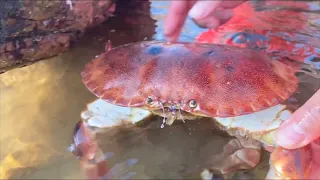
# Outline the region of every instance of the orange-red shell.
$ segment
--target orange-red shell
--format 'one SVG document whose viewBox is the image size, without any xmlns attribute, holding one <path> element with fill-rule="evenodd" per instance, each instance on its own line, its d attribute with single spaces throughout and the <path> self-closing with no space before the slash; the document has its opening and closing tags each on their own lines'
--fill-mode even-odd
<svg viewBox="0 0 320 180">
<path fill-rule="evenodd" d="M 167 43 L 152 41 L 145 41 L 143 42 L 133 43 L 117 47 L 101 55 L 86 65 L 85 69 L 82 73 L 83 81 L 89 90 L 98 97 L 103 99 L 111 103 L 122 106 L 147 107 L 146 98 L 151 97 L 158 101 L 170 103 L 179 103 L 182 110 L 193 113 L 201 114 L 213 117 L 225 117 L 241 115 L 262 110 L 286 100 L 296 89 L 298 81 L 292 68 L 278 61 L 272 60 L 265 54 L 252 50 L 224 45 L 210 44 L 186 43 Z M 192 99 L 196 100 L 198 107 L 193 109 L 188 106 L 188 102 Z"/>
</svg>

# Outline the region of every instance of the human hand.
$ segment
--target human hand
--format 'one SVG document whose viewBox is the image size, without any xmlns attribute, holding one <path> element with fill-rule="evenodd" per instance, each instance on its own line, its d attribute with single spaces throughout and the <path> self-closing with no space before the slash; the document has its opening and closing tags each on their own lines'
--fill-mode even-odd
<svg viewBox="0 0 320 180">
<path fill-rule="evenodd" d="M 178 38 L 186 18 L 188 14 L 194 21 L 198 26 L 205 28 L 215 28 L 221 25 L 231 18 L 233 14 L 233 9 L 245 1 L 246 0 L 237 0 L 227 1 L 217 0 L 213 1 L 189 0 L 172 0 L 169 7 L 169 11 L 165 19 L 164 28 L 164 33 L 167 37 L 169 41 L 176 41 Z"/>
<path fill-rule="evenodd" d="M 312 152 L 311 156 L 312 162 L 312 169 L 310 174 L 310 178 L 320 179 L 320 90 L 319 90 L 301 107 L 284 123 L 279 127 L 276 137 L 277 143 L 278 145 L 287 149 L 297 149 L 305 146 L 309 144 Z"/>
<path fill-rule="evenodd" d="M 319 90 L 302 106 L 284 123 L 280 126 L 277 133 L 276 138 L 278 145 L 288 149 L 294 149 L 302 147 L 310 143 L 316 139 L 320 137 L 320 90 Z"/>
</svg>

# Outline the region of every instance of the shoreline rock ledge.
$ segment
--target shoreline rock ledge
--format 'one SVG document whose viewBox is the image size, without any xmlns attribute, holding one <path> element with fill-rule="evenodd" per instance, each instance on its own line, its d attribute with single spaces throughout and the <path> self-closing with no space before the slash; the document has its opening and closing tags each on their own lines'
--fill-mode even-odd
<svg viewBox="0 0 320 180">
<path fill-rule="evenodd" d="M 76 41 L 83 35 L 85 31 L 102 23 L 112 16 L 115 10 L 115 0 L 41 0 L 2 0 L 0 8 L 0 74 L 13 68 L 27 65 L 40 60 L 55 56 L 69 49 L 71 43 Z"/>
</svg>

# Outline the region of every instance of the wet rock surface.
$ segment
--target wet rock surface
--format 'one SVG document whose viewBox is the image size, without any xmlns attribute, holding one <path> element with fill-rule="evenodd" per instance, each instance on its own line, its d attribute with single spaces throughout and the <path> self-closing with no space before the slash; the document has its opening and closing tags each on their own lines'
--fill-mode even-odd
<svg viewBox="0 0 320 180">
<path fill-rule="evenodd" d="M 112 16 L 115 9 L 115 5 L 114 0 L 33 0 L 2 0 L 0 8 L 0 74 L 14 67 L 26 65 L 39 60 L 57 55 L 67 50 L 71 44 L 81 37 L 85 31 L 100 24 Z"/>
</svg>

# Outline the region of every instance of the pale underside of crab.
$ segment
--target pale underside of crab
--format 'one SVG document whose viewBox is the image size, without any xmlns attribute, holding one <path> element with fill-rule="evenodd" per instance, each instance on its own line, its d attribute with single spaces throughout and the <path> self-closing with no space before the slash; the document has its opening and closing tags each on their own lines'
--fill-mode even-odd
<svg viewBox="0 0 320 180">
<path fill-rule="evenodd" d="M 164 118 L 163 124 L 171 125 L 175 120 L 192 120 L 204 117 L 209 117 L 218 122 L 229 134 L 238 137 L 227 145 L 220 159 L 212 158 L 209 169 L 219 171 L 223 174 L 239 169 L 249 169 L 254 167 L 259 163 L 261 142 L 270 146 L 275 146 L 274 133 L 281 123 L 287 119 L 291 114 L 284 102 L 296 91 L 298 80 L 294 74 L 297 70 L 296 66 L 290 66 L 289 63 L 272 60 L 266 55 L 252 50 L 222 45 L 186 43 L 165 43 L 152 41 L 135 43 L 114 48 L 103 54 L 87 64 L 82 74 L 83 81 L 87 88 L 100 99 L 88 105 L 88 110 L 82 113 L 82 119 L 86 120 L 91 126 L 106 127 L 116 126 L 125 121 L 135 123 L 145 119 L 153 114 L 163 116 Z M 204 170 L 202 178 L 207 179 L 211 174 Z"/>
<path fill-rule="evenodd" d="M 282 122 L 290 116 L 291 112 L 283 105 L 279 105 L 251 114 L 228 118 L 221 118 L 213 119 L 219 123 L 223 129 L 227 130 L 229 134 L 237 137 L 238 139 L 231 140 L 222 153 L 210 159 L 210 170 L 214 169 L 215 172 L 219 171 L 224 174 L 240 169 L 250 169 L 255 167 L 259 163 L 260 157 L 260 151 L 261 144 L 257 141 L 248 138 L 248 136 L 259 140 L 269 146 L 274 146 L 275 144 L 273 136 L 276 129 Z M 125 124 L 133 124 L 149 119 L 154 115 L 154 113 L 145 109 L 119 106 L 111 104 L 101 99 L 97 99 L 88 105 L 86 110 L 81 113 L 81 119 L 88 123 L 90 126 L 104 129 L 111 128 Z M 203 178 L 212 176 L 213 175 L 204 170 Z M 186 120 L 191 120 L 187 118 L 183 118 Z M 250 123 L 251 126 L 245 125 Z"/>
</svg>

